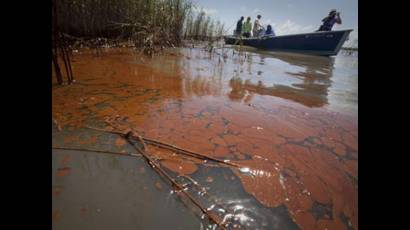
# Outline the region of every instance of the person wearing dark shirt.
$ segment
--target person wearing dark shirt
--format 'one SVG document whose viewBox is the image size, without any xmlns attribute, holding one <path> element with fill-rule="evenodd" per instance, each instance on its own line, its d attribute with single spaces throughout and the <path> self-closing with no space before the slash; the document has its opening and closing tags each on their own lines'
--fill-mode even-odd
<svg viewBox="0 0 410 230">
<path fill-rule="evenodd" d="M 264 34 L 264 36 L 275 36 L 275 34 L 273 30 L 271 25 L 269 25 L 268 24 L 267 29 Z"/>
<path fill-rule="evenodd" d="M 242 33 L 242 23 L 244 19 L 243 15 L 240 19 L 241 20 L 238 20 L 235 32 L 235 35 L 240 36 Z"/>
<path fill-rule="evenodd" d="M 328 16 L 326 17 L 322 20 L 323 24 L 320 27 L 318 31 L 331 31 L 335 23 L 340 24 L 342 23 L 339 12 L 338 12 L 335 10 L 331 10 Z"/>
</svg>

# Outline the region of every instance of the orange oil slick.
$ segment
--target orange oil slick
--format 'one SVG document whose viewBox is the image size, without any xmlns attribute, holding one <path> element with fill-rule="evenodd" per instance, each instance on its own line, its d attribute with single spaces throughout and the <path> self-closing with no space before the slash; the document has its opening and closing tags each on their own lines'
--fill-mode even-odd
<svg viewBox="0 0 410 230">
<path fill-rule="evenodd" d="M 245 190 L 266 206 L 275 207 L 281 204 L 285 204 L 296 223 L 303 229 L 344 229 L 340 215 L 348 217 L 353 227 L 357 230 L 358 220 L 358 206 L 357 187 L 358 169 L 357 116 L 349 114 L 335 113 L 322 107 L 327 103 L 323 98 L 323 88 L 316 89 L 321 96 L 305 96 L 303 91 L 277 86 L 266 86 L 261 82 L 241 81 L 240 66 L 237 72 L 227 72 L 236 68 L 240 64 L 233 62 L 222 68 L 217 58 L 208 60 L 201 57 L 201 51 L 190 50 L 174 51 L 143 62 L 129 49 L 114 49 L 97 57 L 85 50 L 74 56 L 73 69 L 77 84 L 63 87 L 53 87 L 52 117 L 63 127 L 84 127 L 88 120 L 103 121 L 108 117 L 121 116 L 126 123 L 130 124 L 146 137 L 155 139 L 207 155 L 223 159 L 228 159 L 249 168 L 250 176 L 233 169 L 234 173 L 239 177 Z M 201 161 L 181 156 L 168 151 L 149 146 L 149 153 L 160 161 L 162 166 L 180 175 L 194 174 Z M 315 203 L 331 208 L 330 214 L 318 218 L 311 213 Z M 80 141 L 76 137 L 69 136 L 65 138 L 66 143 Z M 68 174 L 69 170 L 63 168 L 57 172 L 60 177 Z M 117 138 L 116 145 L 121 146 L 126 143 Z M 306 74 L 307 84 L 313 76 Z M 248 74 L 246 68 L 242 74 Z"/>
</svg>

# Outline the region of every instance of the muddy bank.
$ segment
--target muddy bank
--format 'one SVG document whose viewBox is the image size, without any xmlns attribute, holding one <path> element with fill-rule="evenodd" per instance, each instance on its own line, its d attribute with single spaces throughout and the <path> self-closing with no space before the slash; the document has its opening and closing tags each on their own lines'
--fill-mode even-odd
<svg viewBox="0 0 410 230">
<path fill-rule="evenodd" d="M 310 57 L 248 52 L 241 55 L 233 50 L 223 50 L 227 55 L 212 54 L 200 49 L 174 49 L 152 59 L 134 55 L 130 49 L 107 49 L 97 55 L 91 50 L 81 50 L 73 56 L 73 70 L 78 83 L 63 87 L 53 86 L 53 119 L 65 135 L 54 142 L 68 146 L 94 146 L 104 141 L 97 132 L 89 132 L 84 137 L 73 132 L 88 125 L 103 127 L 103 121 L 108 117 L 118 116 L 145 136 L 211 156 L 235 162 L 249 169 L 249 174 L 244 174 L 234 169 L 229 169 L 238 178 L 244 190 L 266 208 L 284 207 L 291 220 L 301 229 L 338 229 L 357 228 L 357 70 L 348 59 Z M 150 153 L 161 159 L 162 166 L 178 175 L 194 175 L 202 163 L 150 147 Z M 111 139 L 111 144 L 125 153 L 128 147 L 120 140 Z"/>
</svg>

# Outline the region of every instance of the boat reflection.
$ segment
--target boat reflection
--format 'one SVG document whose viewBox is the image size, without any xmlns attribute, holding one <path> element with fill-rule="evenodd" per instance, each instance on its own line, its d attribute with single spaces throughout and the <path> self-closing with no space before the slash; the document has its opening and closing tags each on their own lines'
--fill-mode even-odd
<svg viewBox="0 0 410 230">
<path fill-rule="evenodd" d="M 246 50 L 239 52 L 234 51 L 235 55 L 223 62 L 216 59 L 209 58 L 209 53 L 197 50 L 180 50 L 180 55 L 168 56 L 152 61 L 148 65 L 163 72 L 170 73 L 175 76 L 182 76 L 171 79 L 162 79 L 159 83 L 157 79 L 151 79 L 151 84 L 164 85 L 164 91 L 173 91 L 172 95 L 179 95 L 183 97 L 204 96 L 211 95 L 215 97 L 227 97 L 231 100 L 237 102 L 251 103 L 256 95 L 273 96 L 293 101 L 309 107 L 322 107 L 329 104 L 328 97 L 329 89 L 332 85 L 333 70 L 335 62 L 334 58 L 270 52 L 247 48 Z M 164 83 L 168 80 L 171 82 Z"/>
<path fill-rule="evenodd" d="M 283 72 L 288 79 L 285 81 L 275 81 L 275 76 L 269 76 L 269 79 L 263 79 L 255 81 L 254 79 L 244 79 L 239 76 L 235 76 L 230 79 L 229 83 L 231 90 L 228 95 L 231 100 L 240 101 L 247 103 L 255 96 L 253 94 L 275 96 L 297 102 L 309 107 L 321 107 L 328 104 L 328 91 L 332 83 L 331 79 L 333 72 L 334 58 L 322 57 L 317 57 L 289 54 L 259 53 L 252 56 L 259 56 L 260 60 L 259 65 L 269 65 L 269 59 L 279 60 L 291 66 Z M 251 72 L 252 60 L 253 58 L 248 58 L 247 72 Z M 270 65 L 266 67 L 272 68 Z M 258 75 L 261 73 L 258 71 Z"/>
</svg>

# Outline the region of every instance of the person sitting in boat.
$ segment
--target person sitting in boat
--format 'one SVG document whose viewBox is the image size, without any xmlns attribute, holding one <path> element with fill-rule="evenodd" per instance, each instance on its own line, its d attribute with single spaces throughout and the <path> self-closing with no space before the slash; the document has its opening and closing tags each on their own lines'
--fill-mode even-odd
<svg viewBox="0 0 410 230">
<path fill-rule="evenodd" d="M 234 32 L 235 35 L 240 36 L 242 33 L 242 26 L 244 18 L 245 17 L 241 16 L 240 21 L 239 19 L 237 23 L 236 30 Z"/>
<path fill-rule="evenodd" d="M 335 23 L 340 24 L 342 24 L 342 21 L 340 17 L 340 13 L 334 9 L 330 11 L 329 15 L 322 20 L 323 24 L 320 27 L 318 31 L 331 31 L 333 26 Z"/>
<path fill-rule="evenodd" d="M 268 25 L 266 30 L 264 34 L 262 35 L 265 36 L 276 36 L 273 30 L 271 25 Z"/>
<path fill-rule="evenodd" d="M 247 17 L 247 19 L 244 24 L 243 22 L 242 30 L 243 34 L 242 35 L 247 38 L 249 38 L 251 36 L 252 26 L 251 21 L 251 17 Z"/>
<path fill-rule="evenodd" d="M 253 36 L 256 37 L 260 36 L 263 29 L 263 28 L 260 22 L 261 15 L 257 15 L 257 18 L 254 23 L 253 29 L 252 33 L 253 31 Z"/>
</svg>

